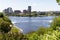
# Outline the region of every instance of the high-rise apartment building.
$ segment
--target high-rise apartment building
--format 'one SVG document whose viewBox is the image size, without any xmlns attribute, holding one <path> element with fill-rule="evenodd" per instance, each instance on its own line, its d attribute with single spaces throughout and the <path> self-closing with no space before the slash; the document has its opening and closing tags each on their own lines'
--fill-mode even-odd
<svg viewBox="0 0 60 40">
<path fill-rule="evenodd" d="M 31 13 L 31 6 L 28 6 L 28 13 Z"/>
<path fill-rule="evenodd" d="M 7 7 L 9 8 L 3 10 L 3 12 L 8 13 L 13 13 L 13 11 L 11 7 Z"/>
</svg>

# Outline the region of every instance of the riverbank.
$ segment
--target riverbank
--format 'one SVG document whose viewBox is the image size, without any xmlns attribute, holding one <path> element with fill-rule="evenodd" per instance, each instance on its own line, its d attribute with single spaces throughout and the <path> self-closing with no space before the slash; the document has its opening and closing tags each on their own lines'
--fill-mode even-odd
<svg viewBox="0 0 60 40">
<path fill-rule="evenodd" d="M 23 33 L 23 30 L 22 29 L 18 27 L 13 24 L 13 26 L 12 31 L 13 29 L 19 31 L 21 33 Z"/>
<path fill-rule="evenodd" d="M 20 40 L 21 39 L 23 35 L 18 28 L 17 28 L 13 26 L 11 25 L 13 25 L 10 19 L 2 13 L 0 13 L 0 40 Z"/>
</svg>

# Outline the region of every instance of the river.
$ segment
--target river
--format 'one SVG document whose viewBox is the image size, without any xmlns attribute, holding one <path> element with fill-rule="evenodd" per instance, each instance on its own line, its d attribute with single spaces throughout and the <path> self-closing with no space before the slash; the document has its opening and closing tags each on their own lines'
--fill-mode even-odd
<svg viewBox="0 0 60 40">
<path fill-rule="evenodd" d="M 42 26 L 45 27 L 49 27 L 54 18 L 54 16 L 50 16 L 38 17 L 22 17 L 10 16 L 9 18 L 16 27 L 17 25 L 17 27 L 22 29 L 24 31 L 22 33 L 24 34 L 32 31 L 36 31 L 38 29 Z"/>
</svg>

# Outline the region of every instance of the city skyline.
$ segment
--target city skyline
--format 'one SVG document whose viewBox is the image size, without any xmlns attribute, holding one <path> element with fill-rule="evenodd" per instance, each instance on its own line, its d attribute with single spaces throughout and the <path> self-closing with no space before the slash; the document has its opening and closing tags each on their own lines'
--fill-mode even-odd
<svg viewBox="0 0 60 40">
<path fill-rule="evenodd" d="M 56 0 L 1 0 L 0 3 L 0 11 L 2 11 L 7 8 L 10 7 L 12 7 L 14 11 L 15 10 L 19 10 L 23 11 L 25 8 L 26 10 L 28 6 L 32 6 L 32 11 L 60 11 L 60 4 L 59 6 L 56 2 Z"/>
</svg>

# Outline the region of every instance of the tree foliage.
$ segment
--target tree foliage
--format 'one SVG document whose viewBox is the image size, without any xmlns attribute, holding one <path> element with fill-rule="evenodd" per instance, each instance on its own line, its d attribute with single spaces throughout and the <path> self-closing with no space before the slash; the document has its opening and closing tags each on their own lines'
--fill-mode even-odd
<svg viewBox="0 0 60 40">
<path fill-rule="evenodd" d="M 56 0 L 56 1 L 58 4 L 59 6 L 60 4 L 60 0 Z"/>
<path fill-rule="evenodd" d="M 0 13 L 0 31 L 5 32 L 3 33 L 8 33 L 11 29 L 10 25 L 12 24 L 8 17 L 7 17 L 2 13 Z"/>
<path fill-rule="evenodd" d="M 58 17 L 56 17 L 53 21 L 51 25 L 51 29 L 52 27 L 55 31 L 57 28 L 60 28 L 60 16 Z"/>
<path fill-rule="evenodd" d="M 13 26 L 12 27 L 9 25 L 13 25 L 12 24 L 9 18 L 2 13 L 0 13 L 0 40 L 21 40 L 23 38 L 23 34 L 21 33 L 19 29 L 18 29 Z"/>
<path fill-rule="evenodd" d="M 4 32 L 5 33 L 7 33 L 11 30 L 10 23 L 5 21 L 2 21 L 0 24 L 0 30 Z"/>
<path fill-rule="evenodd" d="M 56 0 L 58 4 L 59 1 L 60 3 L 60 0 Z"/>
</svg>

